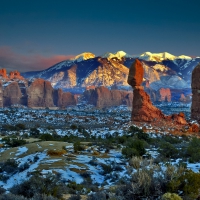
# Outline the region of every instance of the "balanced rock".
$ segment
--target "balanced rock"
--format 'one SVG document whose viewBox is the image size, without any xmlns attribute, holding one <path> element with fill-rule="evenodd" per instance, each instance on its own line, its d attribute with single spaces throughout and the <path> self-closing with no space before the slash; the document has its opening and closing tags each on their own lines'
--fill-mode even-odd
<svg viewBox="0 0 200 200">
<path fill-rule="evenodd" d="M 134 63 L 131 66 L 129 70 L 128 81 L 127 81 L 129 85 L 133 86 L 131 87 L 139 86 L 141 85 L 143 81 L 144 71 L 142 64 L 137 58 Z"/>
<path fill-rule="evenodd" d="M 127 81 L 129 85 L 131 85 L 133 88 L 133 94 L 132 113 L 131 120 L 134 121 L 147 121 L 147 122 L 156 120 L 161 119 L 165 117 L 163 113 L 157 108 L 154 106 L 153 105 L 150 99 L 150 96 L 145 92 L 143 87 L 139 85 L 141 85 L 143 80 L 144 70 L 142 64 L 139 60 L 136 59 L 134 63 L 132 65 L 129 72 L 128 81 Z"/>
<path fill-rule="evenodd" d="M 192 94 L 192 99 L 191 114 L 191 118 L 199 121 L 200 123 L 200 64 L 198 64 L 194 69 L 192 73 L 192 80 L 191 84 L 192 92 L 193 96 Z"/>
</svg>

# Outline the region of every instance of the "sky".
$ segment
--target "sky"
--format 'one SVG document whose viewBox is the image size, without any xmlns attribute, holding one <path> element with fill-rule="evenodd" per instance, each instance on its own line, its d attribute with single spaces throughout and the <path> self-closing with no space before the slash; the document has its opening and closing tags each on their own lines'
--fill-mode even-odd
<svg viewBox="0 0 200 200">
<path fill-rule="evenodd" d="M 131 55 L 137 55 L 147 51 L 155 53 L 166 52 L 176 55 L 200 56 L 200 50 L 199 46 L 200 36 L 200 18 L 199 14 L 200 0 L 100 0 L 4 0 L 0 0 L 0 68 L 5 68 L 9 71 L 11 70 L 28 71 L 41 70 L 50 67 L 56 63 L 74 56 L 83 52 L 91 52 L 98 56 L 108 52 L 114 52 L 122 50 Z"/>
</svg>

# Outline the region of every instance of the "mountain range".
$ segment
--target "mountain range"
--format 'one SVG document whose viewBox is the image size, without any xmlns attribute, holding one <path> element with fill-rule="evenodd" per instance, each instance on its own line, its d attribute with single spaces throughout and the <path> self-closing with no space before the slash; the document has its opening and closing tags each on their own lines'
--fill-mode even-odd
<svg viewBox="0 0 200 200">
<path fill-rule="evenodd" d="M 54 88 L 61 88 L 68 91 L 79 91 L 89 86 L 102 86 L 110 87 L 115 86 L 122 88 L 130 89 L 127 83 L 127 79 L 130 67 L 137 57 L 143 64 L 144 70 L 145 70 L 144 79 L 148 81 L 152 89 L 157 90 L 161 88 L 180 89 L 191 88 L 191 74 L 194 68 L 200 61 L 200 57 L 193 57 L 182 55 L 178 57 L 166 52 L 162 53 L 156 53 L 146 52 L 140 55 L 133 56 L 122 51 L 119 51 L 115 53 L 106 53 L 100 56 L 96 56 L 92 53 L 86 52 L 76 56 L 72 59 L 66 60 L 56 64 L 49 68 L 41 71 L 36 71 L 21 73 L 24 77 L 29 79 L 40 78 L 50 81 Z"/>
</svg>

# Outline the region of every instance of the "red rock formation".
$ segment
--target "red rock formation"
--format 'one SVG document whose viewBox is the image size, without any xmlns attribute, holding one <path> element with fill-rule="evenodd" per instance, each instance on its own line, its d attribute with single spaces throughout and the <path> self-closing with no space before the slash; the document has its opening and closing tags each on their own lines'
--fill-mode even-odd
<svg viewBox="0 0 200 200">
<path fill-rule="evenodd" d="M 128 83 L 130 85 L 133 87 L 133 96 L 132 111 L 131 120 L 134 121 L 145 121 L 150 122 L 148 121 L 153 121 L 161 119 L 165 117 L 164 115 L 159 109 L 152 105 L 150 98 L 150 96 L 145 92 L 143 87 L 139 85 L 143 84 L 142 83 L 144 71 L 142 64 L 139 60 L 136 59 L 136 60 L 131 67 L 129 72 Z"/>
<path fill-rule="evenodd" d="M 83 96 L 88 102 L 88 103 L 93 105 L 99 108 L 109 107 L 114 106 L 125 105 L 130 106 L 132 101 L 133 96 L 134 95 L 130 92 L 119 90 L 110 90 L 107 88 L 103 86 L 101 86 L 94 89 L 86 90 L 83 95 Z"/>
<path fill-rule="evenodd" d="M 11 71 L 9 74 L 9 78 L 12 79 L 18 79 L 22 80 L 25 78 L 20 75 L 20 72 L 16 71 Z"/>
<path fill-rule="evenodd" d="M 199 121 L 200 123 L 200 64 L 198 64 L 194 69 L 192 73 L 192 84 L 191 82 L 192 92 L 193 96 L 192 97 L 191 116 L 191 118 Z"/>
<path fill-rule="evenodd" d="M 140 86 L 142 83 L 144 74 L 144 70 L 141 62 L 137 59 L 136 59 L 134 63 L 131 66 L 129 70 L 128 81 L 127 81 L 129 85 L 133 86 L 131 87 Z"/>
<path fill-rule="evenodd" d="M 182 93 L 180 97 L 179 101 L 184 102 L 186 102 L 186 98 L 184 94 Z"/>
<path fill-rule="evenodd" d="M 69 92 L 63 92 L 62 89 L 57 89 L 59 90 L 54 90 L 53 96 L 54 102 L 55 105 L 61 108 L 64 108 L 71 105 L 76 105 L 77 102 L 74 95 Z"/>
<path fill-rule="evenodd" d="M 16 104 L 20 104 L 20 100 L 22 96 L 22 94 L 19 86 L 17 82 L 12 82 L 6 86 L 5 87 L 3 93 L 3 105 L 6 106 L 10 106 Z"/>
<path fill-rule="evenodd" d="M 187 123 L 186 119 L 185 121 L 185 117 L 184 113 L 181 113 L 177 114 L 173 114 L 171 117 L 172 121 L 173 119 L 175 123 L 176 121 L 177 124 L 186 125 Z"/>
<path fill-rule="evenodd" d="M 132 111 L 131 120 L 134 121 L 147 121 L 145 122 L 155 121 L 161 119 L 162 119 L 165 117 L 164 115 L 159 109 L 152 105 L 150 98 L 150 97 L 144 90 L 142 86 L 136 86 L 135 88 L 134 86 L 133 95 Z"/>
<path fill-rule="evenodd" d="M 171 92 L 169 88 L 161 88 L 158 92 L 158 101 L 164 101 L 171 102 Z"/>
<path fill-rule="evenodd" d="M 8 78 L 7 75 L 6 69 L 0 69 L 0 76 L 2 76 L 4 78 Z"/>
<path fill-rule="evenodd" d="M 50 82 L 42 79 L 35 79 L 31 84 L 28 89 L 28 107 L 54 107 L 53 100 L 53 89 Z"/>
</svg>

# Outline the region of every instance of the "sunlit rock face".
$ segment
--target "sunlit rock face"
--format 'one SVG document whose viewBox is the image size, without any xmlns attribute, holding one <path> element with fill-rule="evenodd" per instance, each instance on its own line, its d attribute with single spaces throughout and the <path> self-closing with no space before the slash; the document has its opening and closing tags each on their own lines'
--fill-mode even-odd
<svg viewBox="0 0 200 200">
<path fill-rule="evenodd" d="M 196 120 L 200 121 L 200 64 L 198 64 L 195 68 L 192 73 L 192 81 L 191 85 L 192 89 L 192 99 L 191 114 L 191 118 Z"/>
</svg>

